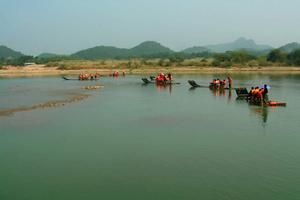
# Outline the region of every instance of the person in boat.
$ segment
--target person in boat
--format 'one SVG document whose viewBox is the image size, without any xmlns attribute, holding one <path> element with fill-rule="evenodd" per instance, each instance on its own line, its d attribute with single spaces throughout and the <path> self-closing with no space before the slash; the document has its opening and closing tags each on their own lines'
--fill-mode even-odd
<svg viewBox="0 0 300 200">
<path fill-rule="evenodd" d="M 251 87 L 251 88 L 248 94 L 247 98 L 250 100 L 253 96 L 254 87 Z"/>
<path fill-rule="evenodd" d="M 264 101 L 263 95 L 264 93 L 264 89 L 262 88 L 260 88 L 257 94 L 257 103 L 261 103 L 261 105 Z"/>
<path fill-rule="evenodd" d="M 113 74 L 114 77 L 118 77 L 119 76 L 119 72 L 117 71 L 116 70 Z"/>
<path fill-rule="evenodd" d="M 92 74 L 90 74 L 89 77 L 90 80 L 94 80 L 94 75 Z"/>
<path fill-rule="evenodd" d="M 256 102 L 259 96 L 258 94 L 259 92 L 259 87 L 254 87 L 256 88 L 251 87 L 254 89 L 251 89 L 249 93 L 249 98 L 247 99 L 251 102 Z"/>
<path fill-rule="evenodd" d="M 166 82 L 167 80 L 167 75 L 164 75 L 163 77 L 163 81 Z"/>
<path fill-rule="evenodd" d="M 229 76 L 227 77 L 228 81 L 228 87 L 231 88 L 232 88 L 232 78 Z"/>
<path fill-rule="evenodd" d="M 213 80 L 210 84 L 214 86 L 216 85 L 216 79 L 213 79 Z"/>
<path fill-rule="evenodd" d="M 172 77 L 171 73 L 168 73 L 167 75 L 167 79 L 168 81 L 172 81 L 173 78 Z"/>
<path fill-rule="evenodd" d="M 263 90 L 263 94 L 261 95 L 263 95 L 263 99 L 264 103 L 267 103 L 268 101 L 268 94 L 267 96 L 268 92 L 268 87 L 265 83 Z"/>
<path fill-rule="evenodd" d="M 160 73 L 156 78 L 156 82 L 161 82 L 165 81 L 166 78 L 164 74 L 162 73 Z"/>
<path fill-rule="evenodd" d="M 82 80 L 80 81 L 85 80 L 85 75 L 84 74 L 80 74 L 79 76 L 79 80 Z"/>
<path fill-rule="evenodd" d="M 226 80 L 225 79 L 222 81 L 220 81 L 220 85 L 223 87 L 227 86 L 226 85 Z"/>
</svg>

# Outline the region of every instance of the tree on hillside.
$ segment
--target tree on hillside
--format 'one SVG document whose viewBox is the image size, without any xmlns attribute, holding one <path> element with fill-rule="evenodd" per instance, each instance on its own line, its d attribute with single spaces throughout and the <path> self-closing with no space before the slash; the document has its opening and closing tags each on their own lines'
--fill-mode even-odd
<svg viewBox="0 0 300 200">
<path fill-rule="evenodd" d="M 27 62 L 35 62 L 34 57 L 32 56 L 23 56 L 13 59 L 8 59 L 6 64 L 10 65 L 19 66 L 25 66 L 23 65 Z"/>
<path fill-rule="evenodd" d="M 252 55 L 251 55 L 245 51 L 234 51 L 236 52 L 231 52 L 230 54 L 231 58 L 231 62 L 236 63 L 241 63 L 243 64 L 251 60 L 256 59 L 256 57 Z"/>
<path fill-rule="evenodd" d="M 267 61 L 274 62 L 285 62 L 286 60 L 287 54 L 280 50 L 281 49 L 276 49 L 274 50 L 273 50 L 269 53 L 267 57 Z"/>
<path fill-rule="evenodd" d="M 296 50 L 290 53 L 287 58 L 288 58 L 289 65 L 290 64 L 291 64 L 295 65 L 300 66 L 300 49 L 299 49 L 297 50 Z"/>
</svg>

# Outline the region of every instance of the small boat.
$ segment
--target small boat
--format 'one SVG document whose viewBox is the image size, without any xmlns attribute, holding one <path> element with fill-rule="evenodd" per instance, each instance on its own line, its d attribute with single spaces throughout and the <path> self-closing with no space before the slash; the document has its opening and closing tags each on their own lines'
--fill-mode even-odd
<svg viewBox="0 0 300 200">
<path fill-rule="evenodd" d="M 222 86 L 218 86 L 210 84 L 209 86 L 201 85 L 197 84 L 196 81 L 192 80 L 188 80 L 188 82 L 192 87 L 193 88 L 199 88 L 197 87 L 204 88 L 208 88 L 212 90 L 228 90 L 233 89 L 235 88 L 230 88 Z"/>
<path fill-rule="evenodd" d="M 274 107 L 281 106 L 285 107 L 287 104 L 283 102 L 270 101 L 265 104 L 267 106 Z"/>
<path fill-rule="evenodd" d="M 238 98 L 241 99 L 247 99 L 248 95 L 249 97 L 249 93 L 247 89 L 248 88 L 236 88 L 235 90 Z"/>
<path fill-rule="evenodd" d="M 166 85 L 181 84 L 179 82 L 167 81 L 160 81 L 158 82 L 154 80 L 150 80 L 147 78 L 142 78 L 142 80 L 144 83 L 145 84 L 155 84 L 162 85 Z"/>
<path fill-rule="evenodd" d="M 62 78 L 65 80 L 80 80 L 77 78 L 70 78 L 63 76 Z"/>
<path fill-rule="evenodd" d="M 90 81 L 99 80 L 99 78 L 88 79 L 84 80 L 80 80 L 77 78 L 69 78 L 65 76 L 61 77 L 65 80 L 71 80 L 84 81 Z"/>
<path fill-rule="evenodd" d="M 188 82 L 191 86 L 195 88 L 200 87 L 205 88 L 209 88 L 209 86 L 205 86 L 197 84 L 194 80 L 188 80 Z"/>
<path fill-rule="evenodd" d="M 259 100 L 255 99 L 257 100 L 251 100 L 247 99 L 248 103 L 251 105 L 261 106 L 276 107 L 284 107 L 288 104 L 283 102 L 271 101 L 263 102 L 263 103 Z"/>
<path fill-rule="evenodd" d="M 155 80 L 156 77 L 155 76 L 151 76 L 149 77 L 151 81 Z"/>
</svg>

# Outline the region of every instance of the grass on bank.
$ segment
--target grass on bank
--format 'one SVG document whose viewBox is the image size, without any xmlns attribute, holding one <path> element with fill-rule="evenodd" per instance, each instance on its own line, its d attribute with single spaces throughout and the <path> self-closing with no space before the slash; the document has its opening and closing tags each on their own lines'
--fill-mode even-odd
<svg viewBox="0 0 300 200">
<path fill-rule="evenodd" d="M 65 60 L 46 63 L 46 67 L 56 67 L 61 70 L 67 70 L 90 69 L 111 69 L 109 70 L 118 69 L 126 69 L 128 70 L 141 69 L 166 68 L 178 67 L 201 68 L 217 67 L 226 68 L 236 67 L 240 68 L 251 67 L 277 66 L 288 66 L 281 63 L 268 62 L 264 59 L 260 59 L 250 60 L 244 63 L 235 63 L 228 61 L 221 61 L 211 58 L 195 58 L 191 59 L 185 59 L 179 62 L 175 62 L 168 59 L 141 59 L 119 60 L 97 60 L 93 61 L 83 60 Z"/>
</svg>

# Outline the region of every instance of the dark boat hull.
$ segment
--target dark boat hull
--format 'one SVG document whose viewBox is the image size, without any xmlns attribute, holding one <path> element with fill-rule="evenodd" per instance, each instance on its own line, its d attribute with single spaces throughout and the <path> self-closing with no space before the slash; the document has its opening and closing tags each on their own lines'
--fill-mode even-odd
<svg viewBox="0 0 300 200">
<path fill-rule="evenodd" d="M 199 88 L 197 87 L 202 88 L 208 88 L 212 90 L 230 90 L 234 88 L 231 88 L 220 86 L 208 85 L 210 86 L 200 85 L 195 82 L 197 81 L 192 80 L 188 80 L 188 83 L 194 88 Z"/>
<path fill-rule="evenodd" d="M 269 101 L 265 103 L 263 103 L 260 101 L 250 101 L 252 100 L 248 101 L 250 105 L 261 106 L 276 107 L 284 107 L 288 104 L 287 103 L 274 101 Z"/>
<path fill-rule="evenodd" d="M 84 80 L 80 80 L 77 78 L 70 78 L 63 76 L 62 78 L 65 80 L 71 80 L 84 81 L 91 81 L 100 80 L 98 78 L 96 79 L 90 79 Z"/>
<path fill-rule="evenodd" d="M 143 83 L 146 84 L 151 84 L 164 85 L 168 85 L 181 84 L 179 82 L 167 81 L 158 82 L 156 81 L 152 81 L 146 78 L 142 78 Z"/>
</svg>

